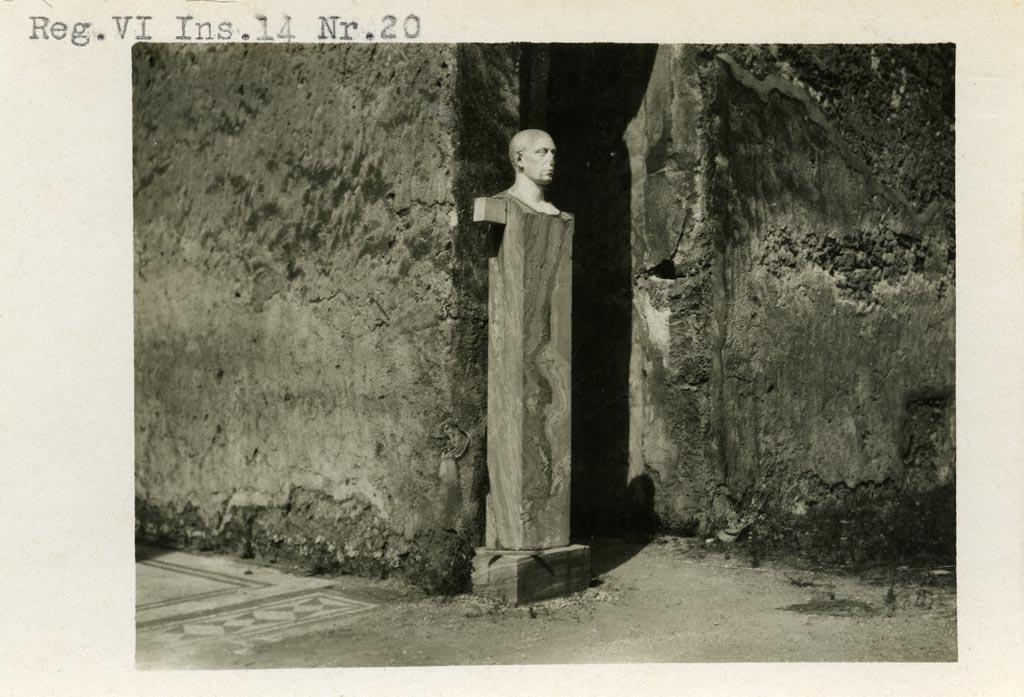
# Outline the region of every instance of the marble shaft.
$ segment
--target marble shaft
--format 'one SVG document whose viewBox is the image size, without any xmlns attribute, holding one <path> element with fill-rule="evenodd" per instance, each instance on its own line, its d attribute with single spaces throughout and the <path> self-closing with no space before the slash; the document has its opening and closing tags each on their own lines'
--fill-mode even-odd
<svg viewBox="0 0 1024 697">
<path fill-rule="evenodd" d="M 573 218 L 567 214 L 553 216 L 531 212 L 513 200 L 505 200 L 506 226 L 492 225 L 489 256 L 488 433 L 487 449 L 490 490 L 487 501 L 486 543 L 488 548 L 511 550 L 542 550 L 569 544 L 571 437 L 571 286 Z M 492 207 L 498 207 L 494 199 L 487 200 Z"/>
</svg>

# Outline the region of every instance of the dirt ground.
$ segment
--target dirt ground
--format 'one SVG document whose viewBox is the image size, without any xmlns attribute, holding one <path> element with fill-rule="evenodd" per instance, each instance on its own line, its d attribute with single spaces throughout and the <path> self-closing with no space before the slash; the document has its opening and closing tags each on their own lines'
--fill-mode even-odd
<svg viewBox="0 0 1024 697">
<path fill-rule="evenodd" d="M 330 588 L 352 599 L 377 605 L 371 611 L 304 626 L 261 638 L 210 638 L 172 646 L 137 643 L 138 668 L 259 668 L 635 662 L 956 661 L 956 577 L 952 568 L 906 566 L 846 574 L 773 563 L 752 567 L 730 546 L 688 538 L 661 537 L 647 543 L 600 539 L 592 542 L 593 583 L 586 592 L 515 608 L 473 596 L 429 597 L 398 581 L 342 577 L 329 579 Z"/>
</svg>

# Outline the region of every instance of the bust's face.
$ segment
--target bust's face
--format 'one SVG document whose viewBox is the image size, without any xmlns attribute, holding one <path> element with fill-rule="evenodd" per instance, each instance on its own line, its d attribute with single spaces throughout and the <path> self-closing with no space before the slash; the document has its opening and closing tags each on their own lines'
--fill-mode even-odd
<svg viewBox="0 0 1024 697">
<path fill-rule="evenodd" d="M 556 149 L 553 141 L 550 136 L 543 132 L 539 132 L 527 139 L 524 147 L 517 155 L 516 162 L 527 178 L 541 186 L 545 187 L 553 181 Z"/>
</svg>

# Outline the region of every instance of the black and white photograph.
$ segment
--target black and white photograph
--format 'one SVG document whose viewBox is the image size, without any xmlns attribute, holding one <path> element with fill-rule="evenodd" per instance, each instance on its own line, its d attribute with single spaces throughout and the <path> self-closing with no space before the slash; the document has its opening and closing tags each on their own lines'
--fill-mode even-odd
<svg viewBox="0 0 1024 697">
<path fill-rule="evenodd" d="M 952 44 L 682 45 L 516 43 L 284 46 L 137 44 L 132 51 L 133 102 L 136 619 L 138 666 L 210 668 L 717 661 L 956 661 L 955 204 L 955 48 Z"/>
<path fill-rule="evenodd" d="M 334 697 L 505 695 L 1011 695 L 1024 678 L 1024 138 L 1024 10 L 1019 3 L 745 2 L 447 2 L 180 0 L 171 2 L 2 0 L 0 13 L 0 364 L 0 462 L 4 463 L 1 664 L 9 695 L 322 695 Z"/>
</svg>

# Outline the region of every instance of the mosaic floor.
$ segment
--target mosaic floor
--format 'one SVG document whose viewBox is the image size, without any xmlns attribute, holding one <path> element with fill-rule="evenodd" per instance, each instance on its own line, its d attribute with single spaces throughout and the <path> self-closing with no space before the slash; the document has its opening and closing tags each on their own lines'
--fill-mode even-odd
<svg viewBox="0 0 1024 697">
<path fill-rule="evenodd" d="M 330 579 L 296 576 L 232 559 L 141 548 L 137 551 L 136 576 L 136 644 L 141 654 L 184 642 L 248 639 L 272 639 L 321 623 L 327 624 L 373 610 L 377 605 L 344 595 L 334 588 Z"/>
<path fill-rule="evenodd" d="M 138 612 L 233 593 L 240 588 L 253 587 L 267 587 L 266 583 L 206 570 L 193 568 L 186 565 L 153 559 L 136 562 L 147 569 L 141 573 L 137 573 L 136 595 L 137 599 L 136 608 Z M 142 598 L 150 598 L 148 602 L 137 602 Z"/>
<path fill-rule="evenodd" d="M 136 628 L 140 632 L 156 631 L 168 636 L 173 635 L 183 640 L 199 637 L 223 637 L 233 635 L 254 634 L 301 626 L 370 609 L 376 606 L 350 599 L 330 591 L 305 591 L 283 597 L 277 596 L 252 603 L 245 603 L 225 611 L 170 618 L 149 623 L 139 623 Z"/>
</svg>

